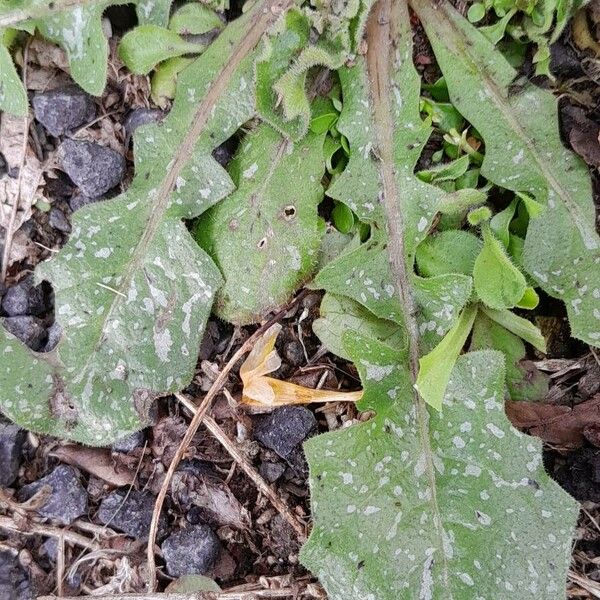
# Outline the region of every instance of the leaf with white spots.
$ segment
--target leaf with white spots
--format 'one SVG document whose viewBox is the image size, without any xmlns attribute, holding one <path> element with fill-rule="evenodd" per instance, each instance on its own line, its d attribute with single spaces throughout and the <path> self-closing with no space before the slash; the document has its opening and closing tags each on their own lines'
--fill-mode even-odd
<svg viewBox="0 0 600 600">
<path fill-rule="evenodd" d="M 541 441 L 523 435 L 512 428 L 504 413 L 504 378 L 502 354 L 488 350 L 462 356 L 453 371 L 441 412 L 410 407 L 410 377 L 398 367 L 381 379 L 370 377 L 363 363 L 367 344 L 370 366 L 399 364 L 402 357 L 370 339 L 346 339 L 346 350 L 354 356 L 366 389 L 361 405 L 375 408 L 379 412 L 372 421 L 314 438 L 304 444 L 310 464 L 314 529 L 301 554 L 301 561 L 319 577 L 331 600 L 388 600 L 477 599 L 552 600 L 563 597 L 571 547 L 571 535 L 579 506 L 547 475 L 541 461 Z M 390 389 L 400 390 L 396 402 L 387 395 Z"/>
<path fill-rule="evenodd" d="M 477 128 L 485 143 L 485 155 L 481 170 L 482 175 L 498 186 L 532 196 L 544 209 L 536 216 L 530 216 L 524 250 L 523 266 L 546 293 L 565 302 L 573 336 L 600 347 L 600 238 L 595 229 L 595 213 L 590 176 L 587 167 L 579 157 L 563 146 L 559 134 L 556 99 L 550 91 L 539 88 L 529 81 L 518 89 L 511 88 L 518 74 L 489 40 L 454 9 L 447 0 L 438 2 L 420 0 L 411 2 L 425 29 L 448 87 L 453 105 Z"/>
<path fill-rule="evenodd" d="M 32 352 L 1 327 L 0 409 L 26 428 L 95 445 L 107 444 L 145 426 L 155 397 L 184 388 L 191 380 L 204 327 L 222 278 L 216 266 L 190 235 L 182 220 L 196 217 L 235 189 L 229 174 L 211 157 L 211 152 L 254 115 L 253 66 L 261 37 L 275 19 L 272 2 L 266 0 L 230 24 L 204 54 L 181 74 L 172 111 L 162 123 L 143 126 L 135 131 L 135 177 L 127 191 L 116 198 L 87 206 L 73 214 L 73 228 L 69 241 L 55 258 L 38 266 L 37 279 L 50 279 L 55 291 L 55 315 L 64 332 L 57 349 L 45 354 Z"/>
<path fill-rule="evenodd" d="M 477 307 L 467 304 L 473 283 L 468 274 L 431 273 L 430 280 L 414 275 L 414 250 L 430 228 L 434 214 L 442 203 L 439 191 L 413 179 L 415 132 L 419 132 L 416 157 L 428 135 L 418 116 L 419 88 L 416 84 L 406 0 L 379 0 L 368 20 L 366 58 L 357 57 L 353 78 L 343 79 L 345 120 L 363 119 L 353 132 L 346 130 L 351 152 L 349 167 L 333 187 L 336 197 L 373 224 L 373 238 L 327 265 L 318 275 L 314 284 L 327 290 L 315 328 L 325 345 L 356 364 L 365 392 L 357 407 L 377 413 L 371 421 L 310 439 L 305 445 L 309 466 L 314 527 L 300 560 L 318 576 L 331 600 L 495 599 L 554 600 L 563 593 L 570 554 L 571 537 L 578 506 L 546 473 L 541 462 L 541 442 L 522 435 L 510 426 L 504 412 L 505 373 L 503 353 L 495 351 L 473 352 L 456 358 L 468 336 Z M 439 318 L 451 333 L 427 356 L 436 338 L 426 338 L 430 328 L 425 310 Z M 434 297 L 455 308 L 443 311 L 422 299 Z M 361 156 L 351 156 L 370 139 L 373 147 Z M 441 290 L 454 285 L 460 292 L 452 296 Z M 433 400 L 442 406 L 436 411 L 424 402 Z M 364 87 L 370 87 L 370 95 L 359 95 Z M 365 130 L 360 147 L 355 144 Z M 422 372 L 417 380 L 420 356 Z"/>
<path fill-rule="evenodd" d="M 226 282 L 216 296 L 215 313 L 223 319 L 239 324 L 245 324 L 260 321 L 266 313 L 284 303 L 312 274 L 316 266 L 323 231 L 317 209 L 323 198 L 321 179 L 325 170 L 323 143 L 324 136 L 310 132 L 301 140 L 294 142 L 283 137 L 270 126 L 264 124 L 246 135 L 236 156 L 228 168 L 237 190 L 200 218 L 195 229 L 196 239 L 218 265 Z"/>
<path fill-rule="evenodd" d="M 128 3 L 135 5 L 140 23 L 152 23 L 158 25 L 166 25 L 172 0 L 55 0 L 51 2 L 44 0 L 26 0 L 18 2 L 9 2 L 8 6 L 0 8 L 0 37 L 4 26 L 21 27 L 25 22 L 29 28 L 34 26 L 46 38 L 61 45 L 65 50 L 69 60 L 72 78 L 85 90 L 92 95 L 101 95 L 106 84 L 108 57 L 108 42 L 102 28 L 102 15 L 108 6 Z M 22 101 L 14 102 L 21 95 L 14 86 L 22 87 L 18 81 L 9 80 L 13 83 L 10 89 L 13 101 L 4 105 L 8 112 L 22 113 L 23 109 Z M 4 52 L 4 48 L 0 48 L 0 56 L 3 61 L 11 59 Z M 0 86 L 0 104 L 2 97 L 2 90 Z"/>
</svg>

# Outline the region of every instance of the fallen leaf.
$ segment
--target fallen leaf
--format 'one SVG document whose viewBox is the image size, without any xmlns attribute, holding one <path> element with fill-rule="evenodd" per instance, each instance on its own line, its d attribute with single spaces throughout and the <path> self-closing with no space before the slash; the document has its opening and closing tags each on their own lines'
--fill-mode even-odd
<svg viewBox="0 0 600 600">
<path fill-rule="evenodd" d="M 351 392 L 342 392 L 313 389 L 265 376 L 269 373 L 276 371 L 281 365 L 281 359 L 275 349 L 276 339 L 282 328 L 278 323 L 268 329 L 256 343 L 239 370 L 243 385 L 242 403 L 254 406 L 279 406 L 291 404 L 307 404 L 315 402 L 354 402 L 360 400 L 363 391 Z"/>
<path fill-rule="evenodd" d="M 7 172 L 0 180 L 0 226 L 8 229 L 11 225 L 11 216 L 14 204 L 18 203 L 16 218 L 12 226 L 13 231 L 18 230 L 24 222 L 30 218 L 32 213 L 32 205 L 42 196 L 39 189 L 42 182 L 42 166 L 27 143 L 29 121 L 28 117 L 19 117 L 3 113 L 0 124 L 0 152 L 5 158 L 7 165 Z"/>
<path fill-rule="evenodd" d="M 570 448 L 581 447 L 586 439 L 594 443 L 594 431 L 600 422 L 600 393 L 596 396 L 571 408 L 567 406 L 532 402 L 506 402 L 506 413 L 513 425 L 549 443 Z"/>
<path fill-rule="evenodd" d="M 133 484 L 136 474 L 134 470 L 128 469 L 119 469 L 113 460 L 109 449 L 105 448 L 93 448 L 70 444 L 68 445 L 60 446 L 53 451 L 51 455 L 70 465 L 78 467 L 87 472 L 103 480 L 112 486 L 119 487 Z"/>
</svg>

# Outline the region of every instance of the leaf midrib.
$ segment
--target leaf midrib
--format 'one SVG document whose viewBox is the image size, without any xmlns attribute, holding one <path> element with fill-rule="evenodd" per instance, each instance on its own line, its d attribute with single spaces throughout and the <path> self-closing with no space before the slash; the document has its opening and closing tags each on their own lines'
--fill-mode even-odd
<svg viewBox="0 0 600 600">
<path fill-rule="evenodd" d="M 136 247 L 119 287 L 119 291 L 128 290 L 131 281 L 147 253 L 148 247 L 154 238 L 168 208 L 170 195 L 177 179 L 187 162 L 212 113 L 213 108 L 221 97 L 239 65 L 254 48 L 270 25 L 291 6 L 291 0 L 262 0 L 251 9 L 254 13 L 251 18 L 247 32 L 241 34 L 241 40 L 233 50 L 230 58 L 214 80 L 195 112 L 191 126 L 187 131 L 156 194 L 156 200 L 152 207 L 146 228 Z M 121 294 L 115 294 L 104 316 L 98 337 L 75 381 L 82 382 L 96 354 L 103 342 L 105 332 L 114 312 L 123 300 Z"/>
<path fill-rule="evenodd" d="M 394 163 L 393 134 L 395 126 L 391 108 L 391 85 L 395 51 L 401 38 L 397 28 L 410 28 L 407 0 L 379 0 L 373 8 L 367 24 L 367 70 L 371 86 L 371 95 L 380 173 L 383 187 L 383 203 L 386 216 L 389 239 L 388 252 L 392 272 L 405 318 L 408 340 L 410 369 L 413 387 L 413 397 L 421 447 L 425 458 L 425 469 L 431 492 L 432 519 L 438 538 L 444 585 L 448 593 L 448 599 L 452 600 L 449 578 L 449 568 L 444 546 L 444 533 L 440 508 L 437 497 L 437 483 L 432 456 L 433 452 L 430 440 L 429 417 L 425 403 L 414 388 L 418 372 L 419 348 L 419 336 L 410 282 L 405 259 L 404 227 Z"/>
<path fill-rule="evenodd" d="M 473 49 L 469 45 L 464 43 L 465 39 L 449 14 L 450 7 L 446 1 L 432 7 L 432 0 L 410 0 L 413 8 L 418 15 L 426 31 L 428 21 L 432 22 L 436 20 L 439 25 L 443 17 L 444 21 L 443 26 L 445 33 L 453 36 L 453 44 L 447 44 L 448 48 L 456 50 L 457 57 L 466 59 L 479 75 L 482 82 L 491 93 L 490 98 L 511 128 L 523 143 L 533 158 L 541 174 L 562 201 L 574 224 L 580 233 L 585 247 L 590 250 L 600 248 L 600 244 L 593 228 L 584 217 L 579 207 L 549 168 L 538 152 L 535 145 L 514 115 L 495 81 L 490 77 L 487 71 L 479 68 L 480 62 L 472 55 Z M 536 91 L 542 91 L 534 87 Z"/>
</svg>

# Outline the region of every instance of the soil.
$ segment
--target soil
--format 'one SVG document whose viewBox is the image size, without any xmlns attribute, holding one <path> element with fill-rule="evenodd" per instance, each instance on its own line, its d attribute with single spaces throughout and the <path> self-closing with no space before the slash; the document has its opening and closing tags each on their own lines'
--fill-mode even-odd
<svg viewBox="0 0 600 600">
<path fill-rule="evenodd" d="M 154 423 L 141 434 L 90 455 L 87 448 L 0 425 L 0 456 L 15 472 L 4 474 L 0 497 L 0 576 L 19 574 L 18 600 L 46 594 L 83 595 L 102 590 L 105 594 L 144 591 L 147 579 L 146 548 L 148 513 L 191 416 L 175 398 L 158 399 Z M 164 507 L 158 545 L 184 529 L 194 528 L 211 548 L 198 560 L 205 572 L 223 587 L 243 590 L 290 589 L 289 598 L 326 598 L 317 581 L 298 563 L 299 535 L 260 492 L 212 434 L 203 426 L 194 438 L 176 474 Z M 96 119 L 77 131 L 77 138 L 108 146 L 127 160 L 123 179 L 99 198 L 81 197 L 80 190 L 59 167 L 46 172 L 43 191 L 49 210 L 35 208 L 20 230 L 27 251 L 7 269 L 6 289 L 23 283 L 36 265 L 53 254 L 67 240 L 71 213 L 81 204 L 107 199 L 126 189 L 133 171 L 130 123 L 133 110 L 157 109 L 150 100 L 148 78 L 130 75 L 115 53 L 118 36 L 136 21 L 129 7 L 114 7 L 107 14 L 113 30 L 108 86 L 103 96 L 96 100 Z M 277 432 L 275 420 L 239 409 L 241 385 L 235 368 L 211 414 L 245 458 L 273 488 L 293 514 L 309 529 L 310 515 L 307 468 L 300 445 L 305 437 L 369 418 L 358 414 L 353 405 L 307 406 L 308 414 L 298 414 L 298 431 Z M 574 542 L 572 570 L 586 581 L 600 581 L 600 434 L 585 434 L 580 448 L 546 447 L 545 464 L 549 473 L 584 505 Z M 355 390 L 361 385 L 353 366 L 326 352 L 312 331 L 312 321 L 318 316 L 319 292 L 309 292 L 290 302 L 276 346 L 284 362 L 274 376 L 310 387 Z M 590 163 L 598 204 L 600 187 L 593 136 L 585 135 L 600 128 L 600 109 L 594 60 L 588 51 L 580 51 L 567 30 L 553 50 L 554 89 L 561 94 L 561 122 L 563 138 Z M 528 358 L 551 377 L 548 404 L 571 407 L 591 400 L 600 390 L 600 358 L 590 348 L 571 339 L 562 306 L 545 297 L 537 314 L 549 339 L 549 354 L 545 358 L 531 351 Z M 256 327 L 237 328 L 212 318 L 207 327 L 194 380 L 184 393 L 195 402 L 202 398 L 220 370 Z M 35 84 L 30 93 L 72 84 L 59 63 L 48 60 L 56 51 L 37 38 L 29 50 Z M 60 144 L 72 132 L 54 137 L 36 120 L 29 130 L 30 146 L 40 162 L 54 164 Z M 440 76 L 425 37 L 415 20 L 415 61 L 426 82 L 432 83 Z M 43 308 L 36 307 L 35 322 L 46 333 L 36 342 L 52 346 L 53 302 L 51 288 L 42 287 Z M 167 563 L 158 550 L 159 591 L 166 588 L 180 567 Z M 67 466 L 69 483 L 53 489 L 35 483 Z M 592 598 L 581 584 L 568 582 L 569 597 Z M 232 154 L 231 142 L 219 150 L 218 159 L 225 164 Z M 50 499 L 54 510 L 71 509 L 47 515 Z M 239 6 L 234 5 L 229 16 L 239 14 Z"/>
</svg>

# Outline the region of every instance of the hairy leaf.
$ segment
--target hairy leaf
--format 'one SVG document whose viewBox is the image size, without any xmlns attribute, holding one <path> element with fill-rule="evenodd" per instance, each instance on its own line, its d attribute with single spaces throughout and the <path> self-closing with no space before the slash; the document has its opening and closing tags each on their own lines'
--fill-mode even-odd
<svg viewBox="0 0 600 600">
<path fill-rule="evenodd" d="M 547 91 L 527 82 L 521 88 L 511 89 L 517 73 L 487 38 L 451 7 L 447 0 L 436 3 L 425 1 L 413 2 L 413 7 L 421 19 L 446 80 L 452 101 L 461 112 L 477 129 L 485 141 L 485 156 L 481 169 L 481 174 L 499 186 L 518 192 L 529 194 L 544 207 L 542 214 L 530 218 L 524 249 L 523 266 L 546 293 L 565 302 L 573 335 L 593 345 L 600 345 L 600 312 L 597 307 L 600 296 L 600 239 L 595 230 L 595 216 L 590 179 L 587 168 L 581 159 L 563 146 L 559 137 L 556 99 Z"/>
<path fill-rule="evenodd" d="M 355 301 L 337 300 L 339 307 L 326 294 L 321 319 L 315 326 L 325 343 L 356 363 L 365 391 L 359 407 L 377 412 L 371 422 L 314 438 L 305 444 L 310 465 L 314 529 L 300 559 L 319 576 L 332 600 L 355 598 L 378 600 L 506 597 L 554 600 L 564 583 L 570 550 L 570 535 L 577 511 L 576 504 L 547 476 L 541 464 L 540 444 L 526 439 L 511 427 L 504 414 L 504 380 L 503 354 L 494 351 L 474 352 L 459 358 L 447 386 L 439 385 L 433 396 L 443 395 L 442 411 L 430 410 L 415 389 L 419 356 L 427 352 L 426 327 L 421 315 L 424 296 L 433 294 L 426 286 L 448 274 L 422 280 L 412 273 L 416 247 L 425 238 L 436 212 L 445 205 L 443 192 L 420 181 L 413 175 L 414 165 L 430 132 L 418 116 L 419 85 L 413 65 L 408 11 L 404 0 L 379 0 L 367 25 L 367 56 L 357 58 L 353 69 L 341 72 L 344 104 L 338 127 L 351 143 L 348 167 L 329 190 L 334 198 L 349 205 L 359 217 L 372 223 L 372 239 L 328 264 L 317 276 L 315 285 Z M 470 328 L 476 308 L 470 305 L 448 338 L 461 338 L 450 349 L 456 357 Z M 454 325 L 471 292 L 471 278 L 464 274 L 449 275 L 464 287 L 464 304 L 456 303 L 443 334 Z M 404 343 L 385 341 L 385 318 L 398 324 Z M 440 298 L 448 306 L 453 305 L 446 294 Z M 510 560 L 510 573 L 500 569 Z"/>
<path fill-rule="evenodd" d="M 220 37 L 180 77 L 177 96 L 169 116 L 162 123 L 141 127 L 135 134 L 136 176 L 126 193 L 110 201 L 89 205 L 74 214 L 73 231 L 67 244 L 54 259 L 39 266 L 36 277 L 50 279 L 56 292 L 56 318 L 63 328 L 63 337 L 57 348 L 48 354 L 34 354 L 4 330 L 0 330 L 4 350 L 0 384 L 0 408 L 12 419 L 31 429 L 96 445 L 106 444 L 146 425 L 154 397 L 183 388 L 192 377 L 202 332 L 221 278 L 218 269 L 193 240 L 180 219 L 195 217 L 232 191 L 234 185 L 225 170 L 212 157 L 210 152 L 253 116 L 252 65 L 259 40 L 275 18 L 272 4 L 260 3 L 226 28 Z"/>
<path fill-rule="evenodd" d="M 311 133 L 294 144 L 267 125 L 262 125 L 247 135 L 230 167 L 230 173 L 237 188 L 233 194 L 206 213 L 198 222 L 195 231 L 196 239 L 218 265 L 225 279 L 225 284 L 216 296 L 215 314 L 231 322 L 244 324 L 259 321 L 265 313 L 283 303 L 314 271 L 322 233 L 316 208 L 324 196 L 320 181 L 325 169 L 322 150 L 324 136 Z"/>
<path fill-rule="evenodd" d="M 27 114 L 28 106 L 27 96 L 25 90 L 17 73 L 8 49 L 0 43 L 0 111 L 10 113 L 19 116 L 24 116 Z M 0 30 L 0 37 L 2 32 Z"/>
</svg>

